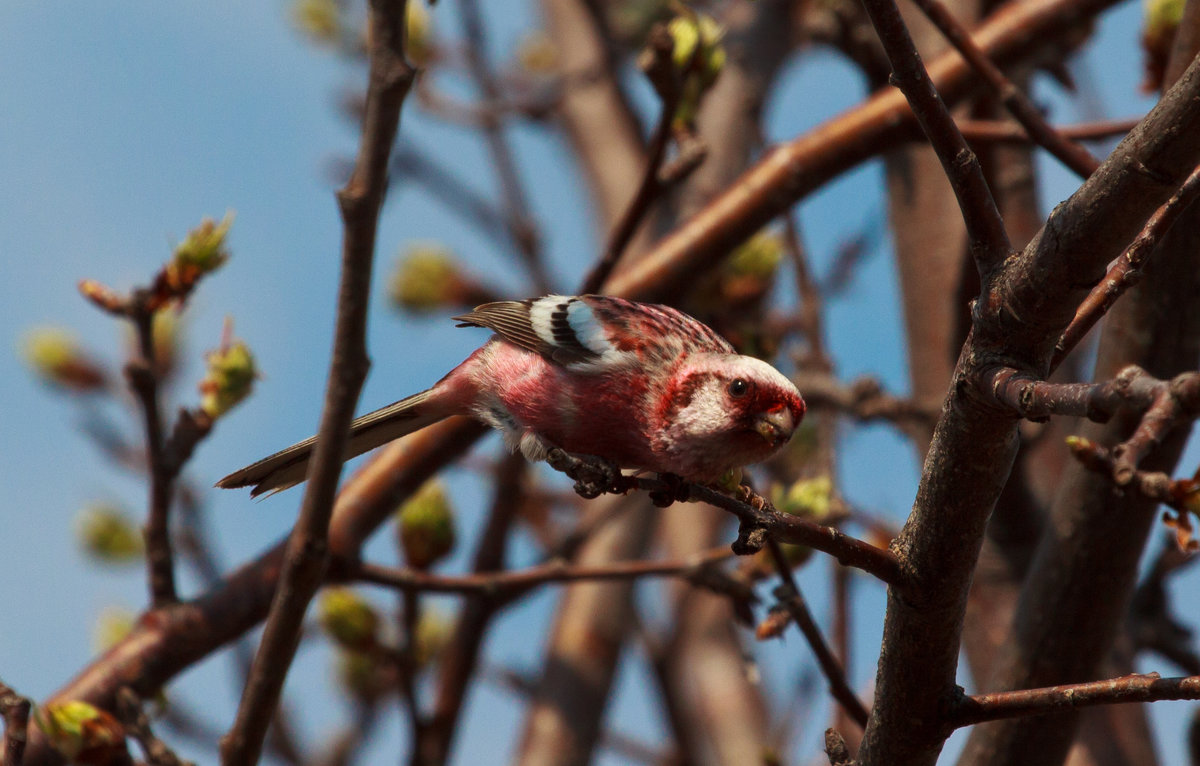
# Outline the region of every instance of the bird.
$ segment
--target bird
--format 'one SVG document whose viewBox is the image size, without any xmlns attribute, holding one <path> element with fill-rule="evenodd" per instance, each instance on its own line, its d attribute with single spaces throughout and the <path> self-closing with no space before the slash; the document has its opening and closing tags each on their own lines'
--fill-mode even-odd
<svg viewBox="0 0 1200 766">
<path fill-rule="evenodd" d="M 704 323 L 672 307 L 600 295 L 548 295 L 539 298 L 486 303 L 455 319 L 460 327 L 489 328 L 495 335 L 431 387 L 353 420 L 345 453 L 346 460 L 454 415 L 468 415 L 501 432 L 507 448 L 533 461 L 544 460 L 555 447 L 571 455 L 595 457 L 619 468 L 677 476 L 686 481 L 713 483 L 732 470 L 767 459 L 789 441 L 805 412 L 805 404 L 794 383 L 767 362 L 737 353 L 731 344 Z M 311 437 L 232 473 L 216 483 L 221 488 L 252 487 L 252 496 L 286 489 L 304 481 L 317 437 Z"/>
</svg>

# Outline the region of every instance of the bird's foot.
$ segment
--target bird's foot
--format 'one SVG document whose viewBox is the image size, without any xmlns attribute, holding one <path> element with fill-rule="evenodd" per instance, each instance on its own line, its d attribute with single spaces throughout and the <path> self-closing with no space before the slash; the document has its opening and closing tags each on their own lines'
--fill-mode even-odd
<svg viewBox="0 0 1200 766">
<path fill-rule="evenodd" d="M 650 491 L 649 496 L 655 506 L 665 508 L 676 502 L 687 502 L 690 497 L 690 490 L 689 483 L 679 476 L 671 473 L 658 473 L 658 479 L 665 485 L 663 489 Z"/>
<path fill-rule="evenodd" d="M 590 455 L 576 455 L 555 447 L 548 450 L 546 457 L 547 463 L 553 468 L 565 474 L 575 481 L 574 488 L 575 492 L 586 499 L 592 499 L 607 492 L 622 493 L 626 490 L 622 481 L 624 477 L 617 466 L 601 457 Z"/>
</svg>

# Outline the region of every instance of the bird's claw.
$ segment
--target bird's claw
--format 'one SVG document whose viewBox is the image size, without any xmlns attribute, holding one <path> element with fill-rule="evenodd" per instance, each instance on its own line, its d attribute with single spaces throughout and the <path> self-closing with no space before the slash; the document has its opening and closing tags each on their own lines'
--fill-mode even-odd
<svg viewBox="0 0 1200 766">
<path fill-rule="evenodd" d="M 657 478 L 666 486 L 662 489 L 649 492 L 649 497 L 655 506 L 663 508 L 668 507 L 675 502 L 686 502 L 690 496 L 689 484 L 680 476 L 670 473 L 660 473 Z"/>
<path fill-rule="evenodd" d="M 575 481 L 574 490 L 577 494 L 586 499 L 593 499 L 607 492 L 615 492 L 619 493 L 623 491 L 619 481 L 622 476 L 618 467 L 600 457 L 589 455 L 575 455 L 558 448 L 551 448 L 547 454 L 547 462 L 553 468 L 565 474 Z"/>
</svg>

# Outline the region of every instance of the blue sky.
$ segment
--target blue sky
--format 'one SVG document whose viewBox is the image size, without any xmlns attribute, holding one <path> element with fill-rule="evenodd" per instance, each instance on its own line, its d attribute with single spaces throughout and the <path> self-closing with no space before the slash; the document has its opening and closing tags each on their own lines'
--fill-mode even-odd
<svg viewBox="0 0 1200 766">
<path fill-rule="evenodd" d="M 100 568 L 79 556 L 71 527 L 76 510 L 95 499 L 143 508 L 142 482 L 103 463 L 77 429 L 83 409 L 35 383 L 16 355 L 20 335 L 35 324 L 67 325 L 96 354 L 119 365 L 124 330 L 80 300 L 74 285 L 86 276 L 122 289 L 146 280 L 199 219 L 235 210 L 231 263 L 201 286 L 185 317 L 191 362 L 182 374 L 176 401 L 194 404 L 200 354 L 216 345 L 226 315 L 254 350 L 264 375 L 253 398 L 221 422 L 188 468 L 200 486 L 257 457 L 310 434 L 316 427 L 331 335 L 340 223 L 326 170 L 331 159 L 352 156 L 358 136 L 335 108 L 340 93 L 362 81 L 357 69 L 306 43 L 292 26 L 285 3 L 163 3 L 141 0 L 112 4 L 10 0 L 0 6 L 0 334 L 12 352 L 0 355 L 0 481 L 7 494 L 0 558 L 21 574 L 0 579 L 5 625 L 0 631 L 0 678 L 29 696 L 46 696 L 89 660 L 91 623 L 106 604 L 140 608 L 145 598 L 141 569 Z M 381 222 L 370 342 L 374 365 L 361 399 L 364 411 L 428 386 L 483 340 L 479 332 L 455 329 L 446 318 L 411 319 L 386 309 L 382 288 L 395 253 L 406 241 L 437 240 L 456 250 L 475 270 L 519 293 L 508 253 L 411 186 L 393 191 Z M 567 289 L 597 250 L 582 190 L 564 147 L 545 130 L 523 126 L 510 132 L 559 287 Z M 829 305 L 830 343 L 845 376 L 871 372 L 902 391 L 906 377 L 893 269 L 882 251 L 868 261 L 845 296 Z M 887 428 L 848 429 L 842 467 L 846 491 L 854 501 L 900 521 L 916 487 L 917 460 Z M 768 136 L 783 141 L 856 102 L 863 86 L 848 66 L 819 51 L 796 59 L 768 109 Z M 809 245 L 821 271 L 840 242 L 882 214 L 877 165 L 849 174 L 799 207 Z M 208 499 L 210 522 L 226 562 L 241 562 L 279 538 L 290 526 L 300 495 L 294 492 L 254 504 L 243 493 L 213 492 Z M 1136 115 L 1150 104 L 1136 93 L 1141 68 L 1132 51 L 1138 28 L 1137 7 L 1129 3 L 1102 24 L 1100 46 L 1113 45 L 1129 57 L 1087 54 L 1082 65 L 1112 115 Z M 408 104 L 402 135 L 490 196 L 496 195 L 485 149 L 475 134 L 426 117 Z M 507 753 L 524 709 L 505 693 L 480 685 L 471 699 L 457 763 L 493 763 L 499 744 Z M 489 645 L 489 662 L 534 670 L 557 593 L 547 589 L 497 624 Z M 637 657 L 622 668 L 619 702 L 608 714 L 613 727 L 655 742 L 664 732 Z M 300 711 L 313 732 L 330 731 L 342 709 L 321 647 L 304 648 L 288 689 L 330 701 Z M 227 663 L 217 659 L 183 675 L 176 690 L 223 730 L 234 708 Z M 523 3 L 485 3 L 494 58 L 504 60 L 537 14 Z M 858 590 L 856 657 L 873 658 L 878 649 L 882 592 L 865 582 Z M 480 481 L 459 470 L 451 478 L 468 552 L 486 502 Z M 401 728 L 396 714 L 386 715 L 369 762 L 393 764 Z M 1167 763 L 1182 762 L 1179 728 L 1185 705 L 1161 712 Z M 1044 201 L 1048 208 L 1076 188 L 1073 177 L 1048 160 Z M 1038 92 L 1061 122 L 1089 118 L 1050 84 Z M 824 568 L 816 565 L 801 575 L 817 613 L 825 614 Z M 445 36 L 456 36 L 455 4 L 442 1 L 434 11 L 435 23 Z M 765 664 L 804 650 L 797 636 L 766 648 Z M 392 561 L 391 541 L 380 538 L 369 549 L 381 561 Z M 873 675 L 873 667 L 859 661 L 853 679 L 861 689 Z M 516 559 L 533 555 L 527 540 L 517 539 Z M 650 105 L 647 89 L 636 87 L 642 106 Z M 462 568 L 462 551 L 446 569 Z M 809 738 L 797 753 L 815 752 Z M 479 449 L 494 454 L 494 439 Z"/>
</svg>

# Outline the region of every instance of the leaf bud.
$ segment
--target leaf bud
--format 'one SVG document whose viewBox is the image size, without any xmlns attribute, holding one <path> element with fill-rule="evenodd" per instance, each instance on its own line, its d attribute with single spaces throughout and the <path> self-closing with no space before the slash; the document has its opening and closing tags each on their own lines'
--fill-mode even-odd
<svg viewBox="0 0 1200 766">
<path fill-rule="evenodd" d="M 57 387 L 78 392 L 94 392 L 106 386 L 106 377 L 102 368 L 80 349 L 73 335 L 66 330 L 56 327 L 41 327 L 27 331 L 22 344 L 23 355 L 27 364 L 44 382 Z"/>
<path fill-rule="evenodd" d="M 106 766 L 113 763 L 128 762 L 128 752 L 125 740 L 126 735 L 123 725 L 111 714 L 84 701 L 74 700 L 40 706 L 35 713 L 35 722 L 45 734 L 51 746 L 73 763 L 89 766 Z"/>
<path fill-rule="evenodd" d="M 201 276 L 211 273 L 222 266 L 231 257 L 225 243 L 234 217 L 232 213 L 227 213 L 219 224 L 210 218 L 204 218 L 200 225 L 190 231 L 187 237 L 175 249 L 171 260 L 166 267 L 166 280 L 169 287 L 177 293 L 189 290 Z"/>
<path fill-rule="evenodd" d="M 398 512 L 399 540 L 409 566 L 418 570 L 425 570 L 452 551 L 456 540 L 456 531 L 454 515 L 441 483 L 435 480 L 427 483 L 402 505 Z"/>
<path fill-rule="evenodd" d="M 363 649 L 376 645 L 379 619 L 375 610 L 366 599 L 350 588 L 337 587 L 325 589 L 319 604 L 319 622 L 326 634 L 340 645 L 352 649 Z"/>
<path fill-rule="evenodd" d="M 225 414 L 250 394 L 255 380 L 258 376 L 254 358 L 247 345 L 240 341 L 224 342 L 221 347 L 206 355 L 206 375 L 197 386 L 202 395 L 201 410 L 213 420 Z"/>
<path fill-rule="evenodd" d="M 76 520 L 77 534 L 83 548 L 92 558 L 105 563 L 127 563 L 138 560 L 142 555 L 144 548 L 143 538 L 133 520 L 121 510 L 111 506 L 97 504 L 85 508 L 78 513 Z"/>
</svg>

